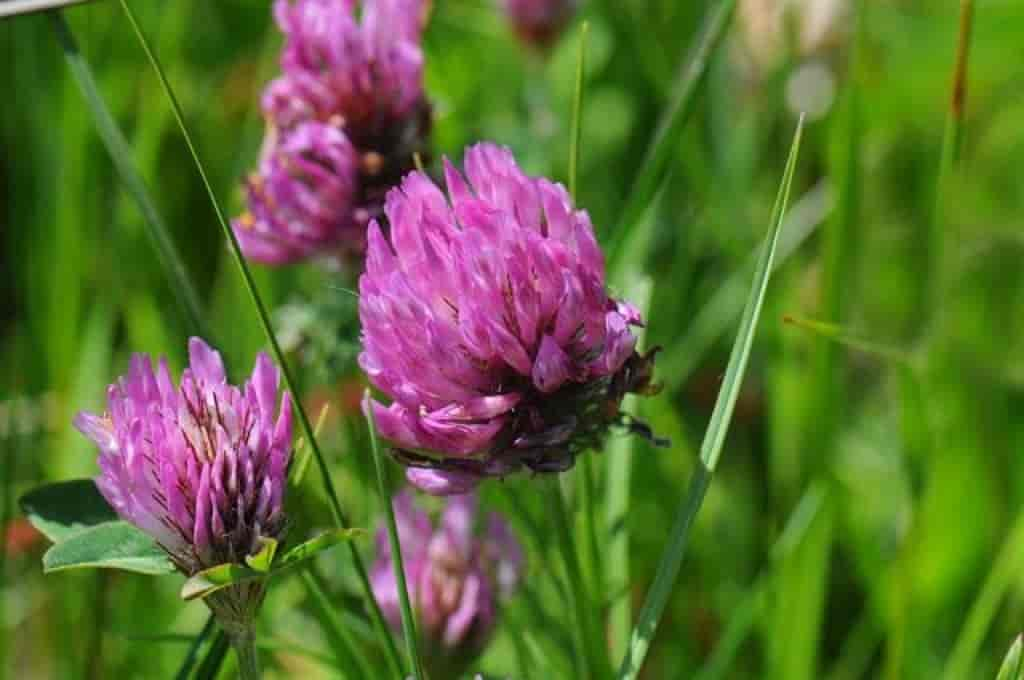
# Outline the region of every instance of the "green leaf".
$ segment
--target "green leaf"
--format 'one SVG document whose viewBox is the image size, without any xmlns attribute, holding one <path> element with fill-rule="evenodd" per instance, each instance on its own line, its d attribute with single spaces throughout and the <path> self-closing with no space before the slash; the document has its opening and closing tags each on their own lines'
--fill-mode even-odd
<svg viewBox="0 0 1024 680">
<path fill-rule="evenodd" d="M 1022 636 L 1018 635 L 1015 639 L 1002 664 L 997 676 L 997 680 L 1022 680 L 1024 677 L 1024 665 L 1022 665 Z"/>
<path fill-rule="evenodd" d="M 260 541 L 263 546 L 257 554 L 245 557 L 245 561 L 248 566 L 254 570 L 263 573 L 269 573 L 278 547 L 278 541 L 272 538 L 265 537 L 261 537 Z"/>
<path fill-rule="evenodd" d="M 273 569 L 274 573 L 293 567 L 311 558 L 344 542 L 352 540 L 365 534 L 365 530 L 357 528 L 349 528 L 347 529 L 336 529 L 328 531 L 314 538 L 293 547 L 283 554 Z"/>
<path fill-rule="evenodd" d="M 44 573 L 81 568 L 110 568 L 151 575 L 160 575 L 174 572 L 174 567 L 162 549 L 147 535 L 127 522 L 116 521 L 102 523 L 76 532 L 50 548 L 43 557 Z"/>
<path fill-rule="evenodd" d="M 215 566 L 202 571 L 189 578 L 183 585 L 180 594 L 183 600 L 189 601 L 199 598 L 204 598 L 224 588 L 237 584 L 265 578 L 268 576 L 264 573 L 238 564 L 230 563 Z"/>
<path fill-rule="evenodd" d="M 634 680 L 639 674 L 679 572 L 693 521 L 703 502 L 722 449 L 745 372 L 767 287 L 790 192 L 802 135 L 803 121 L 802 116 L 796 130 L 773 212 L 771 226 L 758 262 L 753 283 L 719 394 L 701 448 L 700 460 L 687 492 L 678 509 L 673 527 L 637 623 L 631 635 L 628 648 L 618 673 L 619 680 Z"/>
<path fill-rule="evenodd" d="M 58 543 L 99 524 L 118 521 L 117 515 L 100 493 L 92 479 L 79 479 L 43 485 L 28 492 L 19 501 L 19 505 L 31 524 L 53 542 Z"/>
</svg>

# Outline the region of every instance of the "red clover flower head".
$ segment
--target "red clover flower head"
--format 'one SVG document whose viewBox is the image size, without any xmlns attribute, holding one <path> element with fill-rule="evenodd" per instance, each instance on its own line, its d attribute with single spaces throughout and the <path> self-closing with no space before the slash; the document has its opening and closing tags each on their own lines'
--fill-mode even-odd
<svg viewBox="0 0 1024 680">
<path fill-rule="evenodd" d="M 586 211 L 576 210 L 563 186 L 523 174 L 508 150 L 485 142 L 467 150 L 465 178 L 446 160 L 447 197 L 426 175 L 414 171 L 387 197 L 386 212 L 391 225 L 390 238 L 371 223 L 365 274 L 360 278 L 360 316 L 363 328 L 360 363 L 373 385 L 393 400 L 390 406 L 371 402 L 377 428 L 394 446 L 394 455 L 408 466 L 408 481 L 427 492 L 439 495 L 465 493 L 487 476 L 500 477 L 524 468 L 540 473 L 569 470 L 579 452 L 600 444 L 609 427 L 624 420 L 618 408 L 626 392 L 651 392 L 652 357 L 638 355 L 630 327 L 642 323 L 635 307 L 607 296 L 603 258 Z"/>
<path fill-rule="evenodd" d="M 268 85 L 261 100 L 268 127 L 261 166 L 247 185 L 248 211 L 233 222 L 245 255 L 267 264 L 286 264 L 321 254 L 361 254 L 365 247 L 365 230 L 370 219 L 379 216 L 385 194 L 414 165 L 413 154 L 423 148 L 430 126 L 430 110 L 423 93 L 423 58 L 420 39 L 426 16 L 426 0 L 363 0 L 357 9 L 355 0 L 275 0 L 273 14 L 286 39 L 280 57 L 282 74 Z"/>
<path fill-rule="evenodd" d="M 199 338 L 189 340 L 190 367 L 183 372 L 179 386 L 174 384 L 165 359 L 161 360 L 155 373 L 148 355 L 134 354 L 127 374 L 109 387 L 107 412 L 102 415 L 82 412 L 74 419 L 75 426 L 99 447 L 97 487 L 119 516 L 151 536 L 186 576 L 222 563 L 240 563 L 261 549 L 261 538 L 281 539 L 285 530 L 284 496 L 292 448 L 292 419 L 289 393 L 285 392 L 278 407 L 279 373 L 265 354 L 260 353 L 249 381 L 241 388 L 228 384 L 220 355 Z M 218 604 L 232 605 L 232 619 L 244 619 L 263 597 L 260 584 L 241 592 L 223 591 L 206 600 L 216 612 Z M 228 601 L 240 592 L 245 596 L 241 603 Z"/>
<path fill-rule="evenodd" d="M 456 677 L 474 660 L 488 642 L 497 622 L 499 600 L 512 596 L 518 586 L 524 563 L 522 548 L 503 518 L 495 512 L 484 517 L 479 513 L 475 493 L 448 498 L 437 526 L 433 525 L 427 513 L 414 505 L 412 494 L 406 491 L 397 495 L 393 502 L 398 526 L 407 583 L 423 641 L 422 648 L 432 675 L 438 677 Z M 386 529 L 382 527 L 377 534 L 377 559 L 371 571 L 371 585 L 384 614 L 394 628 L 400 631 L 400 604 Z"/>
</svg>

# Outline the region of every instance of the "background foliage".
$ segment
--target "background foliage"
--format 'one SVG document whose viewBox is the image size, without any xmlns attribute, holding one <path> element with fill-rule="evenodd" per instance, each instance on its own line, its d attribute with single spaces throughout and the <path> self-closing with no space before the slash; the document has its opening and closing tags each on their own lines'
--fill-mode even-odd
<svg viewBox="0 0 1024 680">
<path fill-rule="evenodd" d="M 957 43 L 959 7 L 951 0 L 870 2 L 811 56 L 794 47 L 757 61 L 748 48 L 759 37 L 742 10 L 710 64 L 693 117 L 671 145 L 669 176 L 644 218 L 615 231 L 641 161 L 710 1 L 590 0 L 582 13 L 590 22 L 579 193 L 613 259 L 619 291 L 652 290 L 646 344 L 664 346 L 658 374 L 667 389 L 638 407 L 671 449 L 613 440 L 610 447 L 634 459 L 627 520 L 603 528 L 602 541 L 627 535 L 630 587 L 606 590 L 611 606 L 643 600 L 707 422 L 751 274 L 751 254 L 765 234 L 808 65 L 827 66 L 835 88 L 830 106 L 807 127 L 782 248 L 751 364 L 717 477 L 695 527 L 690 553 L 647 662 L 646 677 L 885 678 L 993 677 L 1024 615 L 1024 231 L 1024 50 L 1024 5 L 1014 0 L 986 0 L 976 6 L 962 161 L 936 190 Z M 171 677 L 206 617 L 202 606 L 179 601 L 180 580 L 98 572 L 40 573 L 41 542 L 17 515 L 12 499 L 37 483 L 95 474 L 94 448 L 69 426 L 75 410 L 102 408 L 105 385 L 125 368 L 131 350 L 165 354 L 180 369 L 188 324 L 179 312 L 138 213 L 122 189 L 45 15 L 0 22 L 0 273 L 0 427 L 4 524 L 0 673 L 16 677 Z M 438 151 L 459 157 L 464 144 L 487 138 L 509 145 L 531 172 L 566 178 L 576 47 L 573 29 L 547 59 L 524 50 L 484 0 L 438 0 L 425 43 Z M 160 89 L 117 3 L 97 2 L 65 13 L 200 292 L 214 338 L 237 377 L 263 345 L 263 335 Z M 254 161 L 263 127 L 256 104 L 260 87 L 274 72 L 278 36 L 263 0 L 134 2 L 182 102 L 217 193 L 237 210 L 239 180 Z M 356 526 L 376 527 L 378 507 L 365 435 L 354 415 L 361 386 L 336 369 L 350 365 L 352 351 L 318 321 L 346 316 L 346 276 L 312 267 L 255 268 L 259 288 L 273 308 L 313 298 L 324 310 L 305 326 L 279 312 L 282 330 L 298 328 L 307 404 L 333 404 L 323 439 L 347 511 Z M 536 486 L 521 478 L 485 487 L 486 502 L 507 511 L 530 550 L 526 588 L 511 604 L 480 670 L 515 677 L 570 677 L 566 609 L 551 577 L 555 536 Z M 331 674 L 332 653 L 296 578 L 274 588 L 259 622 L 279 673 Z M 325 585 L 341 610 L 357 591 L 342 550 L 319 558 Z M 856 345 L 834 343 L 823 333 L 782 322 L 785 315 L 840 323 Z M 328 527 L 331 516 L 316 484 L 307 484 L 300 501 L 311 523 Z M 609 569 L 579 542 L 589 579 Z M 599 492 L 616 483 L 602 472 Z M 355 632 L 366 624 L 343 613 Z"/>
</svg>

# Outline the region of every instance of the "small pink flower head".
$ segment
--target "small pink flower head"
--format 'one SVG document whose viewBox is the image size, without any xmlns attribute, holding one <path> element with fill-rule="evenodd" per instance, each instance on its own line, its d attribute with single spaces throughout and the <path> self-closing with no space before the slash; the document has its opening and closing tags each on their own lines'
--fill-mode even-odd
<svg viewBox="0 0 1024 680">
<path fill-rule="evenodd" d="M 600 443 L 609 427 L 622 419 L 618 406 L 626 392 L 649 392 L 653 360 L 638 354 L 630 327 L 641 323 L 636 308 L 607 296 L 604 263 L 587 212 L 574 208 L 564 186 L 523 174 L 508 150 L 488 143 L 469 148 L 465 158 L 466 178 L 446 161 L 447 195 L 422 173 L 413 172 L 387 198 L 386 211 L 391 227 L 389 239 L 374 223 L 370 227 L 366 269 L 360 280 L 360 316 L 363 327 L 363 350 L 359 362 L 375 386 L 393 400 L 389 407 L 374 401 L 371 405 L 379 432 L 395 446 L 395 456 L 409 467 L 408 480 L 422 490 L 439 495 L 465 493 L 487 476 L 502 476 L 525 468 L 535 472 L 561 472 L 571 467 L 577 454 Z"/>
<path fill-rule="evenodd" d="M 426 0 L 362 0 L 357 18 L 355 0 L 275 0 L 273 13 L 286 39 L 281 56 L 282 74 L 268 85 L 261 100 L 269 129 L 261 168 L 247 188 L 249 212 L 234 223 L 247 256 L 269 264 L 281 264 L 339 250 L 358 255 L 364 250 L 367 221 L 380 215 L 385 194 L 414 166 L 413 153 L 424 151 L 430 125 L 430 109 L 423 92 L 423 59 L 420 40 L 426 16 Z M 268 166 L 267 159 L 280 155 L 290 161 L 295 154 L 312 154 L 311 163 L 324 165 L 322 171 L 305 173 L 299 181 L 304 191 L 294 191 L 294 182 L 280 182 L 283 201 L 260 190 L 277 180 L 286 179 L 296 163 L 284 163 L 284 168 Z"/>
<path fill-rule="evenodd" d="M 286 264 L 335 249 L 351 249 L 361 251 L 366 225 L 358 225 L 352 214 L 358 173 L 356 152 L 344 133 L 334 126 L 316 122 L 304 122 L 292 129 L 272 133 L 267 136 L 258 172 L 250 177 L 246 185 L 249 211 L 233 221 L 234 230 L 244 253 L 253 260 L 269 264 Z"/>
<path fill-rule="evenodd" d="M 525 44 L 541 49 L 548 49 L 554 44 L 577 11 L 578 0 L 500 0 L 501 7 L 516 33 Z"/>
<path fill-rule="evenodd" d="M 261 352 L 249 381 L 241 388 L 228 384 L 220 355 L 199 338 L 189 340 L 190 367 L 182 373 L 180 385 L 175 385 L 163 358 L 155 373 L 148 355 L 134 354 L 127 374 L 109 387 L 107 412 L 102 415 L 81 412 L 73 424 L 99 447 L 100 474 L 95 483 L 104 497 L 121 517 L 153 537 L 186 576 L 222 563 L 238 563 L 261 549 L 260 538 L 280 539 L 285 529 L 284 497 L 292 447 L 292 419 L 289 393 L 285 392 L 278 405 L 279 374 L 267 356 Z"/>
<path fill-rule="evenodd" d="M 485 518 L 478 513 L 476 494 L 449 497 L 436 528 L 425 511 L 414 506 L 412 495 L 407 491 L 395 496 L 394 505 L 410 597 L 418 618 L 418 627 L 433 677 L 456 677 L 483 650 L 496 625 L 500 599 L 510 597 L 518 587 L 524 560 L 522 548 L 501 516 L 493 512 Z M 377 535 L 377 559 L 371 571 L 371 584 L 385 616 L 396 630 L 400 629 L 400 605 L 386 530 L 382 526 Z"/>
</svg>

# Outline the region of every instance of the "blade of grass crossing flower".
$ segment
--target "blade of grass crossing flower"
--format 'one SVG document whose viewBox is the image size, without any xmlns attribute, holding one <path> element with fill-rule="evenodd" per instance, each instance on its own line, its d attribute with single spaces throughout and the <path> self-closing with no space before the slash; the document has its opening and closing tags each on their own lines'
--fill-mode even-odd
<svg viewBox="0 0 1024 680">
<path fill-rule="evenodd" d="M 720 455 L 739 393 L 764 299 L 795 169 L 803 128 L 802 116 L 796 130 L 774 209 L 771 226 L 755 271 L 754 281 L 718 397 L 701 448 L 700 458 L 686 494 L 677 512 L 676 519 L 637 623 L 631 635 L 629 645 L 618 674 L 620 680 L 632 680 L 638 676 L 679 572 L 691 525 L 702 504 Z"/>
<path fill-rule="evenodd" d="M 141 213 L 160 262 L 170 281 L 170 286 L 193 334 L 207 335 L 198 295 L 170 234 L 132 158 L 131 150 L 104 101 L 89 67 L 79 50 L 71 30 L 61 12 L 55 11 L 50 14 L 56 38 L 63 51 L 70 70 L 93 116 L 98 133 L 112 160 L 121 182 Z"/>
<path fill-rule="evenodd" d="M 121 6 L 158 78 L 200 177 L 258 315 L 261 325 L 283 375 L 287 389 L 296 397 L 293 402 L 302 430 L 317 463 L 335 522 L 341 528 L 349 528 L 343 511 L 326 462 L 308 416 L 296 389 L 296 383 L 273 329 L 270 318 L 239 244 L 213 189 L 185 121 L 183 111 L 160 63 L 127 0 L 121 0 Z M 400 672 L 401 663 L 398 652 L 378 604 L 373 596 L 365 566 L 357 548 L 350 544 L 349 551 L 378 634 L 384 642 L 392 672 Z"/>
<path fill-rule="evenodd" d="M 625 653 L 632 623 L 632 613 L 630 583 L 630 536 L 627 518 L 629 508 L 633 453 L 636 437 L 620 436 L 610 440 L 605 455 L 607 487 L 605 501 L 605 531 L 607 542 L 604 561 L 606 592 L 615 594 L 609 608 L 608 634 L 612 659 L 621 658 Z M 643 315 L 647 315 L 653 286 L 650 278 L 639 275 L 622 288 L 623 297 L 634 303 Z M 635 415 L 640 400 L 634 394 L 628 394 L 623 401 L 622 411 Z M 637 340 L 638 348 L 643 342 L 643 329 L 639 329 Z"/>
<path fill-rule="evenodd" d="M 414 680 L 425 678 L 417 648 L 417 633 L 408 591 L 395 514 L 385 477 L 385 466 L 379 447 L 372 410 L 369 406 L 369 390 L 364 395 L 365 412 L 375 467 L 380 498 L 385 510 L 386 524 L 394 571 L 400 601 L 402 629 L 405 639 L 409 664 Z"/>
<path fill-rule="evenodd" d="M 943 680 L 959 680 L 972 677 L 978 652 L 988 633 L 1005 597 L 1024 570 L 1024 512 L 1018 517 L 1010 533 L 985 580 L 980 593 L 973 603 L 946 664 Z"/>
<path fill-rule="evenodd" d="M 679 133 L 691 115 L 705 79 L 710 59 L 725 34 L 736 4 L 735 0 L 722 0 L 714 7 L 709 9 L 694 49 L 686 57 L 680 70 L 670 103 L 662 114 L 651 141 L 645 153 L 614 233 L 610 235 L 610 245 L 607 251 L 613 263 L 618 256 L 619 247 L 632 226 L 642 215 L 662 181 Z"/>
</svg>

